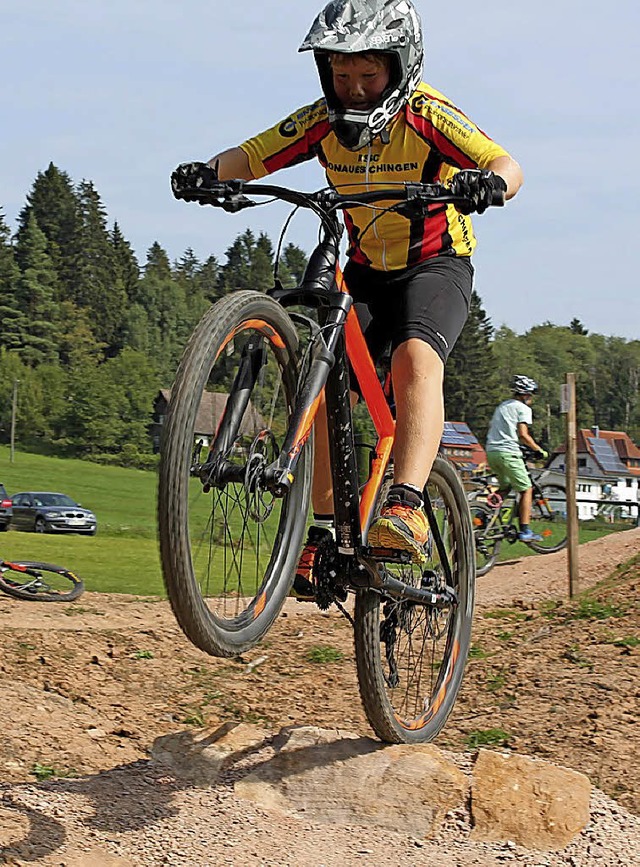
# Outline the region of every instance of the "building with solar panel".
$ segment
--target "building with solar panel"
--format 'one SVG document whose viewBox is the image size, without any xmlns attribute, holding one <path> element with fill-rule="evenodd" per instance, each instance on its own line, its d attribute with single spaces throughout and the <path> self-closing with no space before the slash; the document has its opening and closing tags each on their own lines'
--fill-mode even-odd
<svg viewBox="0 0 640 867">
<path fill-rule="evenodd" d="M 617 431 L 605 431 L 595 428 L 579 430 L 577 436 L 577 489 L 576 494 L 579 519 L 586 520 L 608 515 L 625 520 L 638 520 L 638 513 L 640 482 L 640 450 L 626 433 Z M 554 481 L 563 484 L 565 479 L 566 448 L 564 444 L 554 451 L 549 461 L 547 471 Z"/>
<path fill-rule="evenodd" d="M 472 474 L 485 467 L 486 463 L 486 452 L 466 423 L 445 421 L 439 452 L 454 463 L 464 477 Z"/>
</svg>

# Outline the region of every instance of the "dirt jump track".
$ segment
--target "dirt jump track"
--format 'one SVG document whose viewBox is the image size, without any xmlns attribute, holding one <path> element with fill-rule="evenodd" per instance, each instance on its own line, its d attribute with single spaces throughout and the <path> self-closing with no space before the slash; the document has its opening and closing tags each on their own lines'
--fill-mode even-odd
<svg viewBox="0 0 640 867">
<path fill-rule="evenodd" d="M 254 723 L 274 734 L 286 726 L 311 725 L 371 736 L 358 697 L 350 626 L 341 615 L 289 600 L 267 640 L 244 657 L 232 660 L 212 659 L 192 647 L 180 632 L 165 600 L 90 593 L 71 604 L 32 604 L 1 597 L 0 730 L 0 863 L 89 867 L 237 865 L 391 865 L 569 865 L 575 867 L 640 864 L 640 727 L 638 719 L 640 528 L 593 541 L 580 547 L 580 588 L 597 587 L 583 604 L 567 601 L 566 552 L 502 564 L 479 580 L 473 647 L 459 701 L 436 745 L 465 767 L 479 744 L 532 756 L 587 774 L 594 788 L 590 825 L 563 851 L 529 851 L 509 841 L 489 845 L 471 840 L 468 811 L 452 811 L 436 839 L 420 839 L 374 827 L 317 824 L 300 817 L 275 815 L 235 796 L 232 783 L 237 768 L 210 789 L 189 786 L 149 758 L 156 737 L 186 730 L 206 731 L 230 720 Z M 316 648 L 330 648 L 328 655 L 310 653 Z M 623 571 L 619 568 L 636 556 L 636 562 Z"/>
</svg>

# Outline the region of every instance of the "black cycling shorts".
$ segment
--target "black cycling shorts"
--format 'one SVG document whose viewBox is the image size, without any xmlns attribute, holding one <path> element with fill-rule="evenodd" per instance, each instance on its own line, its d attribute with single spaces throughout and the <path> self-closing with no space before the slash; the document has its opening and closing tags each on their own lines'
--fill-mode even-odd
<svg viewBox="0 0 640 867">
<path fill-rule="evenodd" d="M 382 272 L 349 261 L 344 270 L 345 281 L 354 301 L 354 306 L 370 352 L 375 363 L 390 346 L 392 351 L 410 338 L 418 338 L 430 345 L 445 363 L 467 319 L 472 288 L 474 269 L 468 257 L 436 257 L 411 268 L 387 272 Z M 352 389 L 356 385 L 352 371 Z"/>
</svg>

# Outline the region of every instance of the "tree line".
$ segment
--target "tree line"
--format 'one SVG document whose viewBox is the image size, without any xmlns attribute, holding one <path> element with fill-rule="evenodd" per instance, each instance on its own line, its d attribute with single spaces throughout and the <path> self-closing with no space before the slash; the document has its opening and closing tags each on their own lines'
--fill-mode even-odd
<svg viewBox="0 0 640 867">
<path fill-rule="evenodd" d="M 149 432 L 153 400 L 159 389 L 170 387 L 181 353 L 193 328 L 209 304 L 239 288 L 263 290 L 272 284 L 275 255 L 269 236 L 247 230 L 237 236 L 221 263 L 213 254 L 201 263 L 190 248 L 173 263 L 159 242 L 152 243 L 141 265 L 117 222 L 109 223 L 101 197 L 91 181 L 76 182 L 52 163 L 33 182 L 12 234 L 0 209 L 0 441 L 9 441 L 14 384 L 19 381 L 19 410 L 16 416 L 16 440 L 24 447 L 64 454 L 143 464 L 152 447 Z M 447 365 L 445 384 L 447 419 L 467 422 L 482 441 L 494 406 L 508 394 L 508 380 L 517 372 L 534 377 L 540 384 L 533 425 L 538 437 L 552 446 L 563 440 L 563 422 L 559 415 L 560 388 L 567 370 L 577 373 L 579 425 L 626 430 L 637 442 L 640 437 L 639 375 L 640 342 L 588 333 L 576 318 L 568 327 L 544 323 L 520 335 L 505 327 L 494 330 L 477 293 L 473 293 L 469 319 Z M 285 286 L 298 283 L 308 260 L 303 250 L 290 243 L 283 248 L 278 265 L 279 278 Z"/>
</svg>

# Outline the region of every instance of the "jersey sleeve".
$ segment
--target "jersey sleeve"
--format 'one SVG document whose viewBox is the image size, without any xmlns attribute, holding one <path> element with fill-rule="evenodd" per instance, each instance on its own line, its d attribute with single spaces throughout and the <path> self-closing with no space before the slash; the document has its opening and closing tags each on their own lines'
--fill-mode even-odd
<svg viewBox="0 0 640 867">
<path fill-rule="evenodd" d="M 442 94 L 424 83 L 413 95 L 409 105 L 408 121 L 412 127 L 436 149 L 445 163 L 458 169 L 473 168 L 486 168 L 491 161 L 498 157 L 509 156 L 508 152 L 494 141 L 480 128 Z"/>
<path fill-rule="evenodd" d="M 517 423 L 524 423 L 531 427 L 532 421 L 532 409 L 525 404 L 521 404 L 518 408 L 518 414 Z"/>
<path fill-rule="evenodd" d="M 317 156 L 320 143 L 331 131 L 328 119 L 325 99 L 321 99 L 298 110 L 268 129 L 242 143 L 240 147 L 247 155 L 252 173 L 257 180 L 280 169 L 289 167 L 311 159 Z"/>
</svg>

